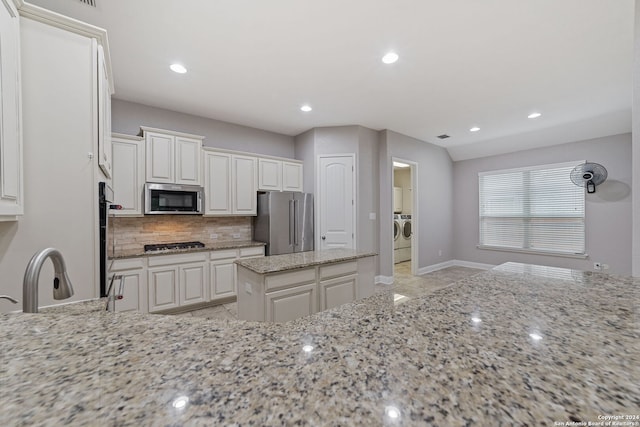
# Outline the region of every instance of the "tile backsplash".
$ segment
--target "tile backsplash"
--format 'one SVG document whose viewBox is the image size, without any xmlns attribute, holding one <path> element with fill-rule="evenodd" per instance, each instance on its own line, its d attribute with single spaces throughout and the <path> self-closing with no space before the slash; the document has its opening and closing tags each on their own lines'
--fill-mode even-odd
<svg viewBox="0 0 640 427">
<path fill-rule="evenodd" d="M 199 241 L 206 244 L 237 240 L 252 240 L 252 217 L 210 217 L 179 215 L 156 215 L 132 218 L 122 217 L 111 217 L 109 225 L 108 247 L 110 254 L 115 248 L 115 254 L 125 251 L 143 251 L 144 244 L 153 244 L 177 242 Z M 112 244 L 115 237 L 115 246 Z"/>
</svg>

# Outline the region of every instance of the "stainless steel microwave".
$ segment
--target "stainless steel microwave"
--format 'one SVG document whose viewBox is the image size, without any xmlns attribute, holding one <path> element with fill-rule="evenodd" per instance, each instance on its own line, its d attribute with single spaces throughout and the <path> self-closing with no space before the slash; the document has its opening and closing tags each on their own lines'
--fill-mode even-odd
<svg viewBox="0 0 640 427">
<path fill-rule="evenodd" d="M 203 211 L 203 188 L 199 186 L 153 183 L 145 183 L 144 190 L 145 214 L 187 214 L 202 215 Z"/>
</svg>

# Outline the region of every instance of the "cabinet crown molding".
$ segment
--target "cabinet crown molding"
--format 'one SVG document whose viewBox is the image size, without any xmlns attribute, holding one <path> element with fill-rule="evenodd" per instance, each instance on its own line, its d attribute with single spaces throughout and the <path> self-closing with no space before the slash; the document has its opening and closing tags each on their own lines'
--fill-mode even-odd
<svg viewBox="0 0 640 427">
<path fill-rule="evenodd" d="M 250 152 L 246 152 L 208 146 L 202 146 L 203 151 L 222 153 L 245 156 L 254 157 L 258 159 L 268 159 L 282 161 L 290 163 L 304 164 L 304 162 L 300 160 L 290 158 L 274 156 L 261 154 Z"/>
<path fill-rule="evenodd" d="M 181 137 L 204 140 L 205 136 L 198 135 L 181 132 L 150 127 L 144 126 L 140 126 L 140 131 L 138 135 L 142 137 L 147 132 L 159 133 L 164 134 Z"/>
<path fill-rule="evenodd" d="M 143 137 L 125 134 L 117 133 L 113 132 L 115 133 L 110 134 L 112 135 L 112 138 L 116 138 L 134 141 L 141 141 L 144 139 Z"/>
</svg>

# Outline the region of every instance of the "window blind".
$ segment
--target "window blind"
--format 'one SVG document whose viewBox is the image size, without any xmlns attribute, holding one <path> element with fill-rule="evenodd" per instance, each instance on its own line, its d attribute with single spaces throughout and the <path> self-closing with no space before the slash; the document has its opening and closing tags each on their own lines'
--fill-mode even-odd
<svg viewBox="0 0 640 427">
<path fill-rule="evenodd" d="M 585 253 L 585 188 L 574 185 L 570 179 L 570 172 L 577 165 L 586 161 L 575 162 L 479 173 L 479 198 L 480 246 L 505 249 L 526 250 L 577 255 Z"/>
</svg>

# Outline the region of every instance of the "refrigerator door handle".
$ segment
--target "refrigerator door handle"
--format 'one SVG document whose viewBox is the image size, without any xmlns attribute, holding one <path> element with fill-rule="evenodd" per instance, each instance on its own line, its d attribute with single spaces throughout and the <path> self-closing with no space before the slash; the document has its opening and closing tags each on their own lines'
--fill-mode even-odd
<svg viewBox="0 0 640 427">
<path fill-rule="evenodd" d="M 289 228 L 289 245 L 293 245 L 293 238 L 292 234 L 293 228 L 293 219 L 295 216 L 293 209 L 294 209 L 293 200 L 289 200 Z"/>
<path fill-rule="evenodd" d="M 297 222 L 298 222 L 299 209 L 298 204 L 299 200 L 294 200 L 294 214 L 293 218 L 294 218 L 293 222 L 294 234 L 294 246 L 298 246 L 298 226 Z"/>
</svg>

